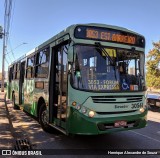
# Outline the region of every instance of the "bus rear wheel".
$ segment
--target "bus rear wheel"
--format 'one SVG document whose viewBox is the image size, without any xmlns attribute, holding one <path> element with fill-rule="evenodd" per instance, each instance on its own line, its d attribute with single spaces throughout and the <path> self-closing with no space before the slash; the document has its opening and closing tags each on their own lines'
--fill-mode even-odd
<svg viewBox="0 0 160 158">
<path fill-rule="evenodd" d="M 47 112 L 45 104 L 44 104 L 42 105 L 41 106 L 39 112 L 39 122 L 43 130 L 49 133 L 52 133 L 52 127 L 48 125 Z"/>
</svg>

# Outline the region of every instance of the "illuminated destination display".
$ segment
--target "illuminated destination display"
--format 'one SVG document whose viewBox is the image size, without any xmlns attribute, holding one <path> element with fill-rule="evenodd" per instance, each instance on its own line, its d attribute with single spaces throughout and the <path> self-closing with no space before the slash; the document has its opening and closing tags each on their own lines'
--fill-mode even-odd
<svg viewBox="0 0 160 158">
<path fill-rule="evenodd" d="M 86 31 L 86 38 L 90 38 L 103 40 L 117 42 L 122 43 L 135 44 L 136 40 L 136 37 L 135 36 L 123 35 L 117 33 L 113 33 L 108 31 L 109 32 L 105 32 L 100 30 L 96 31 L 98 30 L 88 29 Z"/>
<path fill-rule="evenodd" d="M 145 42 L 144 37 L 138 35 L 123 31 L 119 30 L 112 29 L 106 28 L 95 27 L 87 26 L 77 26 L 75 30 L 75 34 L 74 34 L 76 38 L 83 39 L 99 40 L 104 41 L 117 43 L 121 43 L 143 47 L 145 46 Z"/>
</svg>

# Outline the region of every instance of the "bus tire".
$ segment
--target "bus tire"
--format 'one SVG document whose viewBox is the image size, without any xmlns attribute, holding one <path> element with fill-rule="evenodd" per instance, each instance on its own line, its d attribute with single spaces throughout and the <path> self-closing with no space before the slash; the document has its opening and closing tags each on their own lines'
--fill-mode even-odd
<svg viewBox="0 0 160 158">
<path fill-rule="evenodd" d="M 68 135 L 69 137 L 75 139 L 73 138 L 77 138 L 75 137 L 78 135 L 74 134 L 69 133 Z"/>
<path fill-rule="evenodd" d="M 47 113 L 45 104 L 42 104 L 39 110 L 39 122 L 42 128 L 45 132 L 51 133 L 52 131 L 52 127 L 48 125 L 47 118 Z"/>
<path fill-rule="evenodd" d="M 13 107 L 15 110 L 19 110 L 20 109 L 19 106 L 18 107 L 15 103 L 15 96 L 13 92 L 12 97 L 12 103 Z"/>
</svg>

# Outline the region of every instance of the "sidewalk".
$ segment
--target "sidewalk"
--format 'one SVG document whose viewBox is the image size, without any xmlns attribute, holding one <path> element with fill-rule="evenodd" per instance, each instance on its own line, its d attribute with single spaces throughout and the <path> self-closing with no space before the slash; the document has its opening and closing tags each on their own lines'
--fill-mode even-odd
<svg viewBox="0 0 160 158">
<path fill-rule="evenodd" d="M 0 93 L 0 149 L 13 149 L 13 147 L 14 139 L 11 130 L 12 132 L 11 126 L 9 120 L 8 110 L 7 109 L 5 103 L 6 105 L 5 100 L 6 102 L 5 97 L 5 93 L 1 92 Z"/>
<path fill-rule="evenodd" d="M 10 101 L 8 99 L 6 102 L 5 93 L 0 92 L 0 149 L 5 149 L 24 150 L 29 150 L 31 149 L 31 145 L 29 139 L 28 131 L 26 131 L 26 127 L 33 125 L 35 124 L 31 121 L 31 118 L 26 116 L 26 114 L 22 111 L 20 111 L 14 110 L 12 105 Z"/>
</svg>

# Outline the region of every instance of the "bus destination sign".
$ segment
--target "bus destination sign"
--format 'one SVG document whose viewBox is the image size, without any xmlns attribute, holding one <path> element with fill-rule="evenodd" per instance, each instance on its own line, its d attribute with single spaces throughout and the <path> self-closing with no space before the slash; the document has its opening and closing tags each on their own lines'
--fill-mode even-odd
<svg viewBox="0 0 160 158">
<path fill-rule="evenodd" d="M 137 46 L 144 47 L 145 43 L 145 41 L 143 37 L 135 34 L 119 30 L 118 30 L 107 28 L 94 27 L 88 26 L 77 26 L 75 30 L 75 36 L 76 38 L 85 39 L 98 40 L 110 42 L 121 43 L 133 45 Z"/>
<path fill-rule="evenodd" d="M 104 31 L 92 29 L 86 29 L 86 38 L 98 39 L 106 41 L 110 41 L 122 43 L 135 44 L 136 38 L 136 37 L 132 35 L 133 36 L 127 35 L 123 35 L 119 33 L 115 32 L 108 31 Z"/>
</svg>

